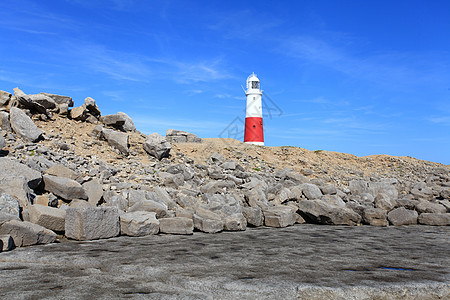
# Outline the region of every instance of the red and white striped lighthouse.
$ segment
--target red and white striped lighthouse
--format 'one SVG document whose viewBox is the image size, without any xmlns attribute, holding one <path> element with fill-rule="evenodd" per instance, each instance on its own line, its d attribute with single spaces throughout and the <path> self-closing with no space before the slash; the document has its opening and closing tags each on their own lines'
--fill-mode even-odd
<svg viewBox="0 0 450 300">
<path fill-rule="evenodd" d="M 262 112 L 262 91 L 260 88 L 260 81 L 254 73 L 247 78 L 247 89 L 245 93 L 247 97 L 246 111 L 245 128 L 244 142 L 257 145 L 264 145 L 263 125 Z"/>
</svg>

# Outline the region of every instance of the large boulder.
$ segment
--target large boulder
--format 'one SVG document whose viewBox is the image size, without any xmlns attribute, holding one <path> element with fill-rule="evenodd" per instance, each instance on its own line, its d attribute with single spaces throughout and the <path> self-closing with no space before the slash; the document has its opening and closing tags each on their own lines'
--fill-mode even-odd
<svg viewBox="0 0 450 300">
<path fill-rule="evenodd" d="M 211 211 L 201 207 L 198 207 L 193 216 L 194 227 L 199 230 L 204 232 L 211 233 L 216 233 L 222 231 L 224 228 L 224 223 L 219 215 Z"/>
<path fill-rule="evenodd" d="M 210 210 L 220 216 L 224 222 L 224 230 L 232 231 L 245 230 L 247 226 L 247 222 L 246 219 L 242 213 L 242 207 L 238 200 L 234 196 L 230 194 L 220 195 L 222 194 L 212 194 L 206 193 L 202 195 L 202 200 L 204 203 L 200 206 L 206 209 Z"/>
<path fill-rule="evenodd" d="M 0 252 L 10 251 L 10 250 L 14 249 L 15 246 L 14 241 L 11 235 L 0 235 Z"/>
<path fill-rule="evenodd" d="M 7 132 L 11 132 L 12 130 L 9 117 L 9 113 L 8 113 L 4 111 L 0 111 L 0 125 L 1 129 L 7 131 Z"/>
<path fill-rule="evenodd" d="M 264 217 L 262 211 L 259 207 L 242 207 L 242 212 L 247 221 L 247 224 L 257 227 L 262 226 L 264 221 Z"/>
<path fill-rule="evenodd" d="M 419 215 L 418 221 L 419 223 L 424 225 L 441 226 L 450 226 L 450 213 L 423 213 Z"/>
<path fill-rule="evenodd" d="M 42 176 L 40 172 L 36 171 L 21 163 L 13 159 L 4 157 L 2 159 L 0 156 L 0 179 L 4 178 L 13 177 L 18 177 L 23 176 L 25 179 L 28 186 L 32 189 L 34 189 L 38 187 L 42 181 Z"/>
<path fill-rule="evenodd" d="M 309 183 L 304 183 L 299 186 L 302 189 L 303 193 L 307 199 L 312 200 L 319 199 L 322 197 L 322 193 L 320 189 L 316 185 Z"/>
<path fill-rule="evenodd" d="M 32 120 L 20 109 L 13 106 L 10 111 L 10 121 L 12 130 L 20 137 L 24 139 L 28 140 L 32 142 L 35 142 L 41 139 L 44 132 L 36 126 Z"/>
<path fill-rule="evenodd" d="M 189 234 L 193 234 L 194 224 L 192 219 L 183 217 L 175 217 L 171 218 L 164 218 L 159 220 L 160 222 L 160 233 L 177 234 L 182 234 L 184 235 Z"/>
<path fill-rule="evenodd" d="M 387 216 L 386 211 L 380 208 L 375 208 L 369 207 L 371 208 L 365 208 L 363 211 L 363 223 L 374 226 L 388 226 L 389 224 L 387 220 Z"/>
<path fill-rule="evenodd" d="M 85 191 L 81 184 L 74 180 L 68 178 L 62 177 L 58 177 L 50 175 L 44 175 L 43 177 L 46 191 L 51 192 L 56 195 L 66 200 L 83 199 L 87 200 L 88 196 Z"/>
<path fill-rule="evenodd" d="M 286 206 L 274 206 L 264 211 L 264 220 L 265 226 L 272 227 L 286 227 L 295 224 L 297 217 L 295 211 L 292 207 Z"/>
<path fill-rule="evenodd" d="M 33 245 L 38 244 L 43 244 L 52 243 L 56 240 L 57 236 L 54 232 L 48 229 L 37 224 L 25 221 L 11 220 L 0 225 L 0 235 L 10 235 L 13 239 L 16 246 L 20 247 Z"/>
<path fill-rule="evenodd" d="M 51 98 L 58 104 L 65 104 L 69 107 L 73 107 L 74 103 L 74 102 L 71 97 L 54 94 L 48 93 L 40 93 Z"/>
<path fill-rule="evenodd" d="M 28 97 L 32 102 L 37 103 L 47 109 L 52 109 L 56 107 L 56 102 L 50 97 L 46 95 L 42 94 L 36 94 L 32 95 L 28 95 Z"/>
<path fill-rule="evenodd" d="M 82 184 L 83 189 L 85 190 L 88 197 L 88 202 L 94 206 L 98 206 L 97 205 L 101 200 L 103 196 L 103 188 L 99 181 L 97 179 L 93 179 L 93 180 L 86 182 Z"/>
<path fill-rule="evenodd" d="M 143 145 L 143 149 L 150 155 L 155 157 L 160 160 L 165 157 L 169 157 L 169 153 L 171 149 L 171 145 L 167 142 L 165 138 L 160 135 L 156 133 L 151 133 L 147 138 Z"/>
<path fill-rule="evenodd" d="M 197 135 L 183 131 L 176 130 L 172 129 L 168 129 L 166 133 L 166 139 L 168 142 L 175 143 L 181 143 L 185 142 L 196 143 L 201 143 L 202 139 L 197 136 Z"/>
<path fill-rule="evenodd" d="M 8 104 L 10 100 L 12 95 L 10 93 L 0 90 L 0 107 L 6 107 Z"/>
<path fill-rule="evenodd" d="M 62 177 L 67 178 L 80 182 L 82 181 L 82 176 L 78 173 L 72 170 L 61 164 L 57 164 L 49 168 L 44 171 L 44 174 L 58 177 Z"/>
<path fill-rule="evenodd" d="M 129 138 L 128 134 L 110 129 L 103 128 L 102 132 L 103 136 L 111 146 L 120 151 L 120 153 L 125 154 L 123 155 L 128 155 L 129 151 Z"/>
<path fill-rule="evenodd" d="M 166 205 L 165 207 L 165 205 L 152 200 L 143 200 L 134 204 L 134 205 L 130 207 L 128 211 L 130 212 L 141 211 L 151 212 L 155 212 L 158 219 L 163 218 L 168 214 L 168 210 Z"/>
<path fill-rule="evenodd" d="M 121 235 L 136 236 L 141 236 L 157 234 L 159 231 L 159 226 L 160 222 L 156 217 L 156 213 L 152 212 L 137 211 L 135 212 L 120 213 L 120 221 Z"/>
<path fill-rule="evenodd" d="M 314 223 L 332 225 L 355 225 L 361 222 L 361 216 L 352 210 L 348 208 L 344 207 L 339 207 L 328 204 L 320 200 L 303 200 L 298 203 L 300 214 L 306 221 L 310 223 Z"/>
<path fill-rule="evenodd" d="M 1 212 L 0 220 L 0 224 L 2 220 L 20 219 L 20 210 L 19 201 L 16 199 L 5 193 L 1 193 L 0 196 L 0 214 Z"/>
<path fill-rule="evenodd" d="M 87 116 L 87 110 L 85 106 L 83 104 L 82 106 L 76 107 L 70 110 L 70 118 L 74 120 L 82 121 L 86 120 Z"/>
<path fill-rule="evenodd" d="M 423 201 L 419 201 L 415 208 L 419 214 L 427 213 L 440 214 L 446 213 L 447 211 L 446 207 L 438 203 L 434 203 L 429 201 L 425 201 L 421 200 Z"/>
<path fill-rule="evenodd" d="M 388 213 L 388 219 L 391 224 L 395 226 L 406 225 L 410 225 L 417 224 L 418 214 L 417 212 L 413 210 L 409 210 L 403 207 L 401 207 L 393 210 Z"/>
<path fill-rule="evenodd" d="M 125 123 L 122 126 L 122 130 L 126 131 L 130 131 L 132 132 L 136 131 L 136 128 L 133 121 L 132 121 L 131 117 L 129 117 L 126 113 L 122 112 L 118 112 L 117 115 L 121 116 L 125 119 Z"/>
<path fill-rule="evenodd" d="M 120 222 L 118 209 L 114 207 L 93 207 L 89 208 L 69 208 L 66 210 L 65 229 L 65 235 L 69 238 L 77 240 L 94 240 L 114 237 L 119 235 L 120 231 Z"/>
<path fill-rule="evenodd" d="M 0 177 L 0 191 L 5 193 L 11 196 L 19 201 L 20 207 L 24 208 L 28 207 L 31 203 L 29 195 L 31 195 L 31 191 L 24 176 L 12 176 L 8 177 Z"/>
<path fill-rule="evenodd" d="M 93 114 L 92 115 L 97 117 L 101 115 L 101 112 L 94 99 L 90 97 L 86 97 L 88 98 L 85 98 L 84 106 L 85 106 L 89 113 Z"/>
<path fill-rule="evenodd" d="M 126 120 L 124 116 L 122 115 L 116 114 L 113 114 L 109 115 L 105 115 L 100 118 L 100 120 L 104 125 L 119 128 L 123 126 L 125 124 Z"/>
<path fill-rule="evenodd" d="M 59 232 L 64 231 L 65 225 L 65 221 L 66 211 L 63 209 L 56 208 L 35 204 L 37 205 L 31 205 L 28 210 L 29 221 L 36 224 L 40 225 L 50 230 Z"/>
</svg>

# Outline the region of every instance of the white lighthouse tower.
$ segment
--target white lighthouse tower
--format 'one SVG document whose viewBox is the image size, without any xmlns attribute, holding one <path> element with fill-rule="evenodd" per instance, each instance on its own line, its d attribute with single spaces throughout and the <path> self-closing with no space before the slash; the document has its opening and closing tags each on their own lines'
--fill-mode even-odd
<svg viewBox="0 0 450 300">
<path fill-rule="evenodd" d="M 247 79 L 247 89 L 245 93 L 247 97 L 246 111 L 245 128 L 244 142 L 246 143 L 258 145 L 264 145 L 263 125 L 262 112 L 262 91 L 260 88 L 260 82 L 256 75 L 253 72 Z"/>
</svg>

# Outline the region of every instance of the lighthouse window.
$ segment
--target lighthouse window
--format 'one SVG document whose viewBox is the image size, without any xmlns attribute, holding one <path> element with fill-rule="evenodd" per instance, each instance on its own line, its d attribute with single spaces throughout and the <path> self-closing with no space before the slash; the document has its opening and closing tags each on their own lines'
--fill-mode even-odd
<svg viewBox="0 0 450 300">
<path fill-rule="evenodd" d="M 252 89 L 258 89 L 259 87 L 259 82 L 257 81 L 252 81 Z"/>
</svg>

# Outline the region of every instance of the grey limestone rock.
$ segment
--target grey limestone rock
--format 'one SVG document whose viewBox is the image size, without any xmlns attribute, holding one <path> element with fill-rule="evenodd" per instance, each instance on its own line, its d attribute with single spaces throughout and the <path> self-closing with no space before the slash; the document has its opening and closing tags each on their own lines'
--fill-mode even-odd
<svg viewBox="0 0 450 300">
<path fill-rule="evenodd" d="M 419 215 L 418 221 L 419 223 L 424 225 L 441 226 L 450 226 L 450 213 L 423 213 Z"/>
<path fill-rule="evenodd" d="M 58 177 L 50 175 L 44 175 L 43 177 L 45 186 L 45 190 L 50 192 L 66 200 L 83 199 L 87 200 L 88 196 L 85 191 L 81 184 L 74 180 L 68 178 L 62 177 Z"/>
<path fill-rule="evenodd" d="M 194 227 L 199 230 L 204 232 L 211 233 L 216 233 L 222 231 L 224 228 L 224 223 L 219 215 L 205 208 L 199 207 L 195 212 L 193 216 Z"/>
<path fill-rule="evenodd" d="M 0 125 L 1 129 L 7 131 L 7 132 L 11 132 L 12 130 L 9 117 L 9 113 L 8 113 L 4 111 L 0 111 Z"/>
<path fill-rule="evenodd" d="M 316 185 L 308 183 L 304 183 L 299 186 L 302 190 L 306 198 L 310 200 L 319 199 L 322 197 L 322 193 L 321 191 Z"/>
<path fill-rule="evenodd" d="M 11 215 L 11 219 L 19 219 L 20 216 L 20 212 L 19 201 L 8 194 L 6 193 L 1 193 L 0 196 L 0 213 L 10 215 Z M 3 214 L 3 219 L 8 219 Z M 1 218 L 0 221 L 1 223 Z"/>
<path fill-rule="evenodd" d="M 192 219 L 183 217 L 175 217 L 171 218 L 164 218 L 159 220 L 160 222 L 160 233 L 176 234 L 180 234 L 184 235 L 189 234 L 193 234 L 194 224 Z"/>
<path fill-rule="evenodd" d="M 47 109 L 52 109 L 56 107 L 56 102 L 50 97 L 46 95 L 42 94 L 36 94 L 32 95 L 28 95 L 28 97 L 31 101 L 39 104 L 40 105 L 41 105 Z"/>
<path fill-rule="evenodd" d="M 29 221 L 33 223 L 37 224 L 53 231 L 60 231 L 58 232 L 64 231 L 65 225 L 65 221 L 66 211 L 63 209 L 54 208 L 52 207 L 37 204 L 31 205 L 28 209 Z"/>
<path fill-rule="evenodd" d="M 290 226 L 296 223 L 297 217 L 295 211 L 292 207 L 286 206 L 275 206 L 271 207 L 264 211 L 264 224 L 269 227 L 276 227 L 280 228 Z"/>
<path fill-rule="evenodd" d="M 88 202 L 94 206 L 98 206 L 97 205 L 101 200 L 103 196 L 103 188 L 99 181 L 97 179 L 93 179 L 93 180 L 86 182 L 82 184 L 83 189 L 85 190 L 88 197 Z"/>
<path fill-rule="evenodd" d="M 365 208 L 363 212 L 363 222 L 366 224 L 374 226 L 388 226 L 389 224 L 387 220 L 387 215 L 385 210 L 379 208 L 375 208 L 369 207 L 371 208 Z"/>
<path fill-rule="evenodd" d="M 438 203 L 435 203 L 428 201 L 421 200 L 415 207 L 416 211 L 420 214 L 427 213 L 439 214 L 440 213 L 446 213 L 447 211 L 446 207 Z"/>
<path fill-rule="evenodd" d="M 166 217 L 168 213 L 167 205 L 166 207 L 165 205 L 152 200 L 144 200 L 134 204 L 134 205 L 129 208 L 128 212 L 142 211 L 151 212 L 155 212 L 158 219 Z"/>
<path fill-rule="evenodd" d="M 156 133 L 151 133 L 147 138 L 143 145 L 144 150 L 150 155 L 153 156 L 159 160 L 163 158 L 168 157 L 171 149 L 171 145 L 165 139 L 165 138 L 160 135 Z"/>
<path fill-rule="evenodd" d="M 57 235 L 52 231 L 41 226 L 30 222 L 24 221 L 11 220 L 0 225 L 0 235 L 10 235 L 13 239 L 16 246 L 20 247 L 33 245 L 38 244 L 42 244 L 53 243 L 56 239 Z"/>
<path fill-rule="evenodd" d="M 35 142 L 42 138 L 43 131 L 37 127 L 31 119 L 20 109 L 13 106 L 10 111 L 10 121 L 12 130 L 20 137 L 30 141 Z"/>
<path fill-rule="evenodd" d="M 17 177 L 23 176 L 25 178 L 26 182 L 30 188 L 34 189 L 38 187 L 42 180 L 42 176 L 40 172 L 36 171 L 25 165 L 13 159 L 5 157 L 0 157 L 0 179 L 14 176 Z"/>
<path fill-rule="evenodd" d="M 116 114 L 113 114 L 109 115 L 105 115 L 100 118 L 100 121 L 105 125 L 115 127 L 121 127 L 125 124 L 126 120 L 124 116 L 122 115 Z"/>
<path fill-rule="evenodd" d="M 32 192 L 27 183 L 25 177 L 21 176 L 13 176 L 7 177 L 0 177 L 0 191 L 1 191 L 18 200 L 20 207 L 25 208 L 31 204 L 29 196 Z"/>
<path fill-rule="evenodd" d="M 202 139 L 197 136 L 197 135 L 183 131 L 176 130 L 172 129 L 168 129 L 166 132 L 166 138 L 168 142 L 177 143 L 181 143 L 185 142 L 192 143 L 201 143 Z"/>
<path fill-rule="evenodd" d="M 346 207 L 339 207 L 332 205 L 326 203 L 320 200 L 301 200 L 298 205 L 301 216 L 308 222 L 321 224 L 348 225 L 355 225 L 361 222 L 361 216 L 352 210 Z"/>
<path fill-rule="evenodd" d="M 51 98 L 58 104 L 65 104 L 69 107 L 73 107 L 74 103 L 74 102 L 71 97 L 54 94 L 48 93 L 40 93 Z"/>
<path fill-rule="evenodd" d="M 95 116 L 100 116 L 101 114 L 101 112 L 94 99 L 90 97 L 86 97 L 85 100 L 84 104 L 86 108 L 89 112 L 90 113 Z"/>
<path fill-rule="evenodd" d="M 417 212 L 413 210 L 409 210 L 403 207 L 401 207 L 393 210 L 388 213 L 388 219 L 391 224 L 395 226 L 404 225 L 410 225 L 417 224 L 418 214 Z"/>
<path fill-rule="evenodd" d="M 82 121 L 86 120 L 87 116 L 87 110 L 85 106 L 83 105 L 84 106 L 74 107 L 74 108 L 70 110 L 70 118 L 74 119 L 72 120 L 77 120 Z"/>
<path fill-rule="evenodd" d="M 13 239 L 11 235 L 0 235 L 0 252 L 10 251 L 11 250 L 15 248 L 14 240 Z"/>
<path fill-rule="evenodd" d="M 69 238 L 77 240 L 94 240 L 114 237 L 120 234 L 120 222 L 118 209 L 113 207 L 92 207 L 90 208 L 69 208 L 66 210 L 65 229 L 65 235 Z"/>
<path fill-rule="evenodd" d="M 117 115 L 122 116 L 125 120 L 124 124 L 122 126 L 122 130 L 132 132 L 136 131 L 136 128 L 132 119 L 126 113 L 122 112 L 118 112 Z"/>
<path fill-rule="evenodd" d="M 257 227 L 262 226 L 264 222 L 264 216 L 261 209 L 258 207 L 242 207 L 242 212 L 247 221 L 247 224 Z"/>
<path fill-rule="evenodd" d="M 72 170 L 61 164 L 56 164 L 44 171 L 45 175 L 52 175 L 52 176 L 68 178 L 74 180 L 78 182 L 82 181 L 82 176 L 78 173 Z"/>
<path fill-rule="evenodd" d="M 4 107 L 7 106 L 10 100 L 12 95 L 6 91 L 0 90 L 0 107 Z"/>
<path fill-rule="evenodd" d="M 105 129 L 102 130 L 102 134 L 109 144 L 116 149 L 120 151 L 123 155 L 128 155 L 129 151 L 129 138 L 128 134 L 110 129 L 103 128 Z"/>
<path fill-rule="evenodd" d="M 141 236 L 157 234 L 159 231 L 159 221 L 156 217 L 156 213 L 152 212 L 137 211 L 135 212 L 120 213 L 120 226 L 122 235 L 135 236 Z"/>
</svg>

